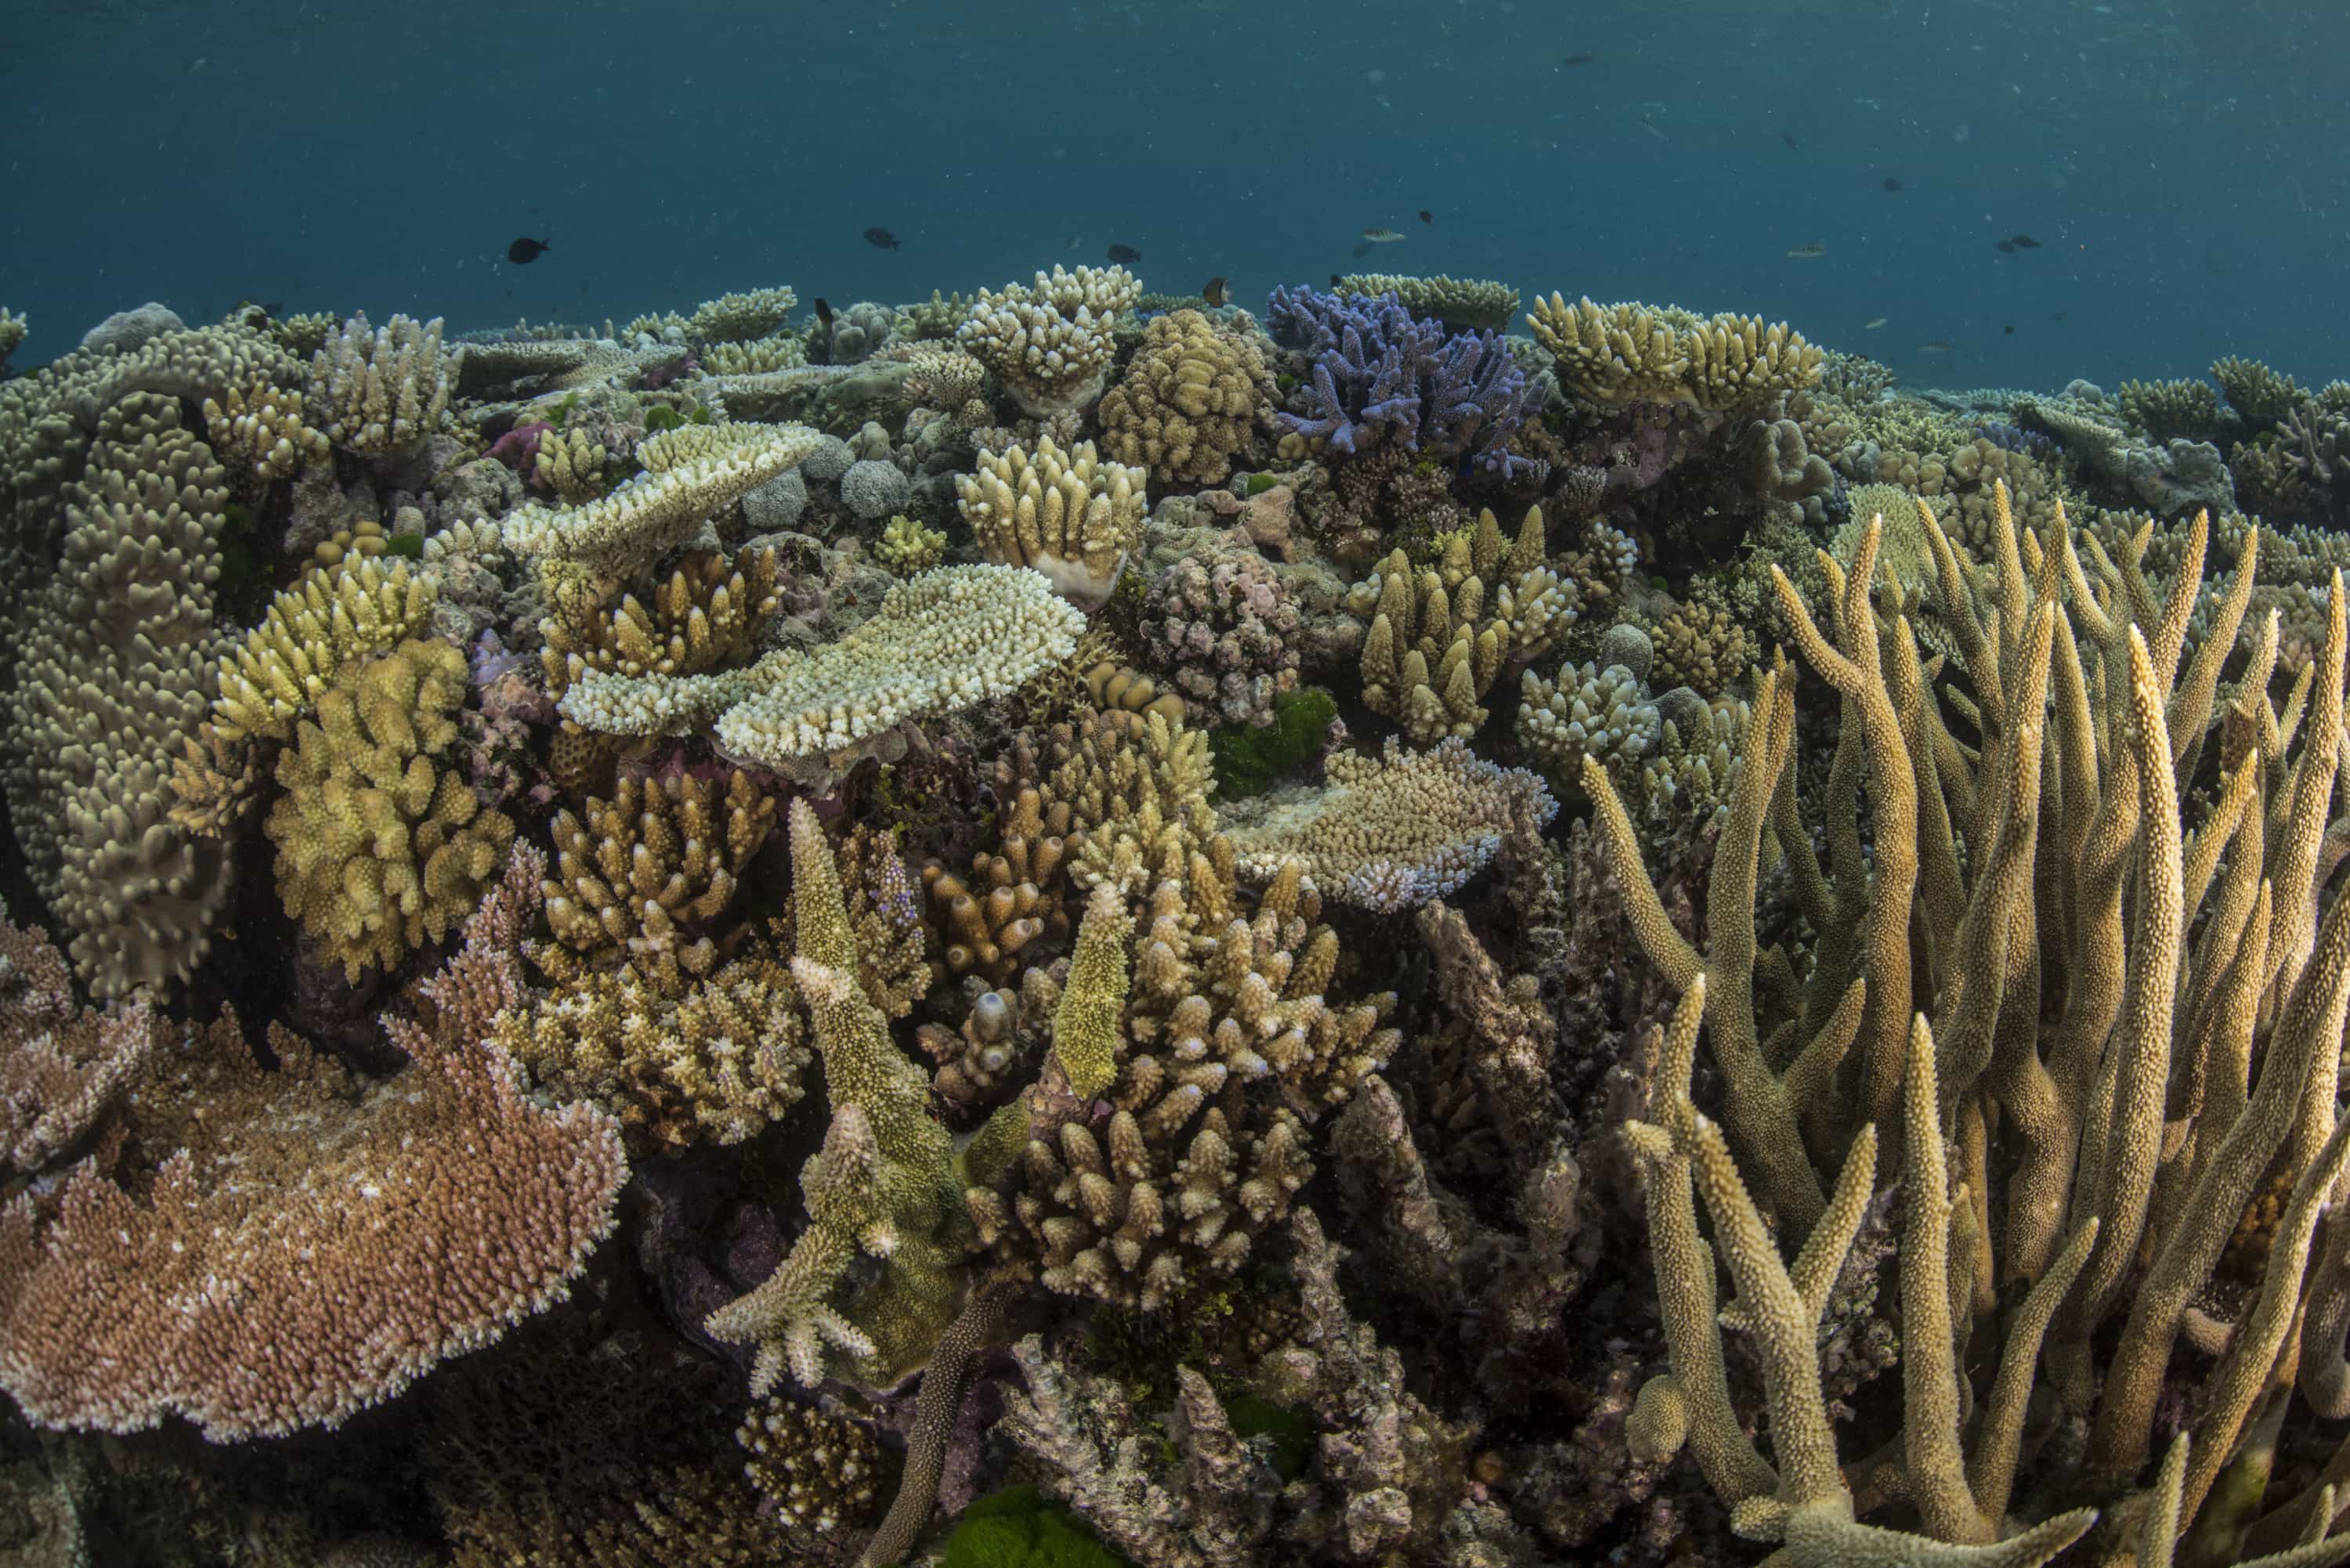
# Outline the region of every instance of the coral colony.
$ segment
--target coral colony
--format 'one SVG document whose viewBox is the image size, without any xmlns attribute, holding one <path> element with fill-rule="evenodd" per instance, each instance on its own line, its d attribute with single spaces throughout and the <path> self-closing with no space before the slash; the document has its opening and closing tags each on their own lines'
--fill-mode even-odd
<svg viewBox="0 0 2350 1568">
<path fill-rule="evenodd" d="M 729 294 L 686 315 L 449 336 L 438 321 L 130 311 L 0 390 L 0 688 L 7 857 L 0 865 L 0 1555 L 28 1563 L 502 1565 L 1015 1563 L 1376 1566 L 2341 1563 L 2350 1479 L 2350 1125 L 2336 1115 L 2350 963 L 2343 784 L 2350 391 L 2223 359 L 2205 380 L 1923 395 L 1780 324 L 1453 279 L 1365 275 L 1269 298 L 1160 296 L 1119 265 L 900 306 Z"/>
</svg>

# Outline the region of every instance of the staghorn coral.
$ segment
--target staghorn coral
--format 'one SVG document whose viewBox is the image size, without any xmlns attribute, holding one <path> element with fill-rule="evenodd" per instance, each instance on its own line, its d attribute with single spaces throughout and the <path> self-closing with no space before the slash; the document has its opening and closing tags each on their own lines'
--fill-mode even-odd
<svg viewBox="0 0 2350 1568">
<path fill-rule="evenodd" d="M 2124 380 L 2116 396 L 2124 418 L 2156 441 L 2166 443 L 2172 439 L 2216 442 L 2231 434 L 2233 423 L 2210 383 L 2194 378 L 2152 381 Z"/>
<path fill-rule="evenodd" d="M 684 426 L 647 439 L 637 451 L 649 473 L 585 504 L 555 509 L 529 504 L 500 522 L 504 546 L 525 556 L 574 563 L 622 578 L 650 565 L 665 551 L 685 543 L 713 515 L 736 504 L 747 492 L 796 466 L 822 445 L 822 435 L 801 425 Z M 710 439 L 684 442 L 687 435 Z"/>
<path fill-rule="evenodd" d="M 1332 284 L 1334 293 L 1374 297 L 1391 293 L 1413 317 L 1438 319 L 1452 332 L 1505 329 L 1518 312 L 1519 292 L 1507 285 L 1483 279 L 1456 279 L 1443 274 L 1427 277 L 1379 274 L 1339 275 Z"/>
<path fill-rule="evenodd" d="M 384 327 L 370 330 L 363 312 L 346 321 L 312 358 L 307 385 L 311 423 L 339 447 L 368 457 L 391 457 L 417 447 L 438 428 L 452 387 L 450 360 L 442 352 L 441 318 L 421 325 L 396 313 Z"/>
<path fill-rule="evenodd" d="M 1245 449 L 1257 427 L 1270 423 L 1273 387 L 1262 355 L 1251 337 L 1218 333 L 1198 311 L 1182 310 L 1153 319 L 1123 377 L 1103 398 L 1097 411 L 1104 449 L 1118 462 L 1148 469 L 1161 484 L 1219 484 L 1231 473 L 1232 458 Z"/>
<path fill-rule="evenodd" d="M 152 1044 L 153 1021 L 144 1000 L 96 1012 L 76 1006 L 70 974 L 64 959 L 37 929 L 16 926 L 0 918 L 0 1171 L 36 1172 L 78 1142 L 112 1111 L 146 1064 Z"/>
<path fill-rule="evenodd" d="M 2210 375 L 2218 382 L 2230 409 L 2255 431 L 2272 427 L 2282 421 L 2306 396 L 2290 376 L 2281 375 L 2263 362 L 2230 355 L 2212 363 Z"/>
<path fill-rule="evenodd" d="M 1114 587 L 1145 516 L 1147 470 L 1101 459 L 1090 441 L 1065 452 L 1048 434 L 1039 434 L 1032 452 L 1016 443 L 999 452 L 982 452 L 977 474 L 956 479 L 960 508 L 989 560 L 1043 572 L 1066 595 L 1083 605 L 1099 604 Z"/>
<path fill-rule="evenodd" d="M 1112 330 L 1118 315 L 1132 307 L 1141 293 L 1139 282 L 1120 265 L 1101 269 L 1080 265 L 1071 273 L 1055 265 L 1049 275 L 1039 270 L 1030 286 L 1015 284 L 980 293 L 954 333 L 959 345 L 997 376 L 1025 413 L 1039 418 L 1083 409 L 1098 398 L 1115 350 Z"/>
<path fill-rule="evenodd" d="M 1276 697 L 1296 687 L 1298 656 L 1295 645 L 1304 620 L 1283 579 L 1257 555 L 1241 554 L 1210 563 L 1190 556 L 1172 564 L 1155 579 L 1144 601 L 1139 632 L 1143 644 L 1182 692 L 1224 723 L 1270 724 Z M 1110 707 L 1097 691 L 1097 705 Z"/>
<path fill-rule="evenodd" d="M 546 919 L 558 943 L 594 968 L 623 967 L 672 996 L 713 966 L 718 953 L 707 929 L 732 900 L 743 870 L 763 845 L 774 823 L 776 804 L 746 774 L 735 769 L 723 781 L 681 773 L 649 780 L 622 777 L 611 800 L 588 799 L 583 822 L 565 809 L 552 826 L 555 875 L 544 888 Z"/>
<path fill-rule="evenodd" d="M 345 667 L 277 763 L 276 778 L 286 790 L 264 825 L 276 849 L 276 886 L 288 914 L 302 923 L 354 981 L 369 963 L 389 970 L 429 938 L 437 941 L 474 907 L 514 837 L 514 822 L 503 813 L 485 809 L 448 762 L 468 683 L 464 653 L 451 643 L 412 639 Z"/>
<path fill-rule="evenodd" d="M 128 1433 L 181 1413 L 221 1441 L 334 1424 L 398 1392 L 441 1360 L 483 1346 L 565 1294 L 589 1251 L 609 1230 L 625 1164 L 610 1122 L 587 1108 L 537 1109 L 521 1096 L 504 1054 L 484 1045 L 494 1015 L 522 991 L 514 945 L 535 907 L 540 865 L 525 851 L 467 922 L 464 947 L 423 990 L 432 1023 L 391 1017 L 385 1028 L 410 1064 L 391 1080 L 368 1086 L 281 1028 L 271 1033 L 272 1070 L 259 1066 L 232 1016 L 158 1051 L 130 1108 L 141 1147 L 172 1152 L 138 1197 L 86 1163 L 71 1176 L 55 1218 L 44 1222 L 29 1196 L 0 1209 L 0 1380 L 29 1417 L 49 1426 Z"/>
<path fill-rule="evenodd" d="M 844 639 L 807 652 L 794 648 L 769 653 L 745 670 L 675 677 L 588 670 L 563 697 L 563 714 L 589 730 L 616 734 L 687 733 L 714 722 L 721 744 L 731 756 L 777 769 L 844 766 L 884 742 L 897 726 L 1010 692 L 1075 649 L 1083 617 L 1055 596 L 1044 576 L 1017 568 L 984 566 L 941 568 L 892 588 L 878 612 Z"/>
<path fill-rule="evenodd" d="M 1711 412 L 1762 403 L 1782 393 L 1806 389 L 1817 381 L 1823 352 L 1783 324 L 1766 325 L 1758 317 L 1721 314 L 1704 319 L 1679 307 L 1654 307 L 1634 302 L 1601 306 L 1586 297 L 1573 306 L 1557 294 L 1537 300 L 1526 319 L 1537 343 L 1555 356 L 1561 385 L 1569 394 L 1596 404 L 1687 403 Z"/>
<path fill-rule="evenodd" d="M 937 566 L 943 558 L 947 541 L 944 534 L 900 514 L 889 519 L 874 548 L 873 556 L 878 564 L 899 576 L 910 577 Z"/>
<path fill-rule="evenodd" d="M 864 1377 L 890 1383 L 920 1361 L 955 1314 L 961 1287 L 962 1241 L 970 1227 L 962 1207 L 962 1167 L 945 1128 L 928 1116 L 928 1077 L 893 1044 L 887 1018 L 858 985 L 858 950 L 830 846 L 806 800 L 794 801 L 790 819 L 797 951 L 791 971 L 808 1006 L 823 1062 L 831 1117 L 822 1147 L 804 1167 L 800 1184 L 810 1222 L 766 1281 L 710 1315 L 707 1325 L 713 1336 L 754 1347 L 753 1391 L 764 1397 L 787 1370 L 801 1385 L 814 1386 L 837 1352 Z"/>
<path fill-rule="evenodd" d="M 141 988 L 161 992 L 187 978 L 202 960 L 234 886 L 223 846 L 171 821 L 170 757 L 177 743 L 195 732 L 212 699 L 223 643 L 212 622 L 225 477 L 205 445 L 182 428 L 176 402 L 137 393 L 106 408 L 82 475 L 60 492 L 68 524 L 57 559 L 16 642 L 16 682 L 6 702 L 10 742 L 1 773 L 12 825 L 33 880 L 71 935 L 68 948 L 78 971 L 100 999 L 124 998 Z"/>
<path fill-rule="evenodd" d="M 1215 818 L 1207 798 L 1215 786 L 1208 738 L 1162 705 L 1164 699 L 1142 711 L 1139 726 L 1130 712 L 1088 711 L 1072 723 L 1054 725 L 1048 752 L 1050 799 L 1068 805 L 1072 830 L 1083 842 L 1071 877 L 1081 889 L 1108 880 L 1130 894 L 1147 884 L 1155 868 L 1183 867 L 1215 833 Z"/>
<path fill-rule="evenodd" d="M 1293 859 L 1326 895 L 1338 902 L 1382 913 L 1413 909 L 1451 894 L 1492 861 L 1514 809 L 1523 808 L 1537 826 L 1547 826 L 1557 806 L 1539 779 L 1522 769 L 1503 769 L 1476 758 L 1459 737 L 1450 737 L 1427 751 L 1405 752 L 1392 736 L 1381 760 L 1339 751 L 1328 758 L 1326 787 L 1280 789 L 1221 812 L 1236 852 L 1236 866 L 1246 882 L 1269 882 Z"/>
</svg>

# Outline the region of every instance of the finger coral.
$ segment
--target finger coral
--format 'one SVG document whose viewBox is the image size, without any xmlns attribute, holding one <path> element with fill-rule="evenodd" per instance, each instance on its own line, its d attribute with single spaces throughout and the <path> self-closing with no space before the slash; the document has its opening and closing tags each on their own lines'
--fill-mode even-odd
<svg viewBox="0 0 2350 1568">
<path fill-rule="evenodd" d="M 1248 337 L 1220 335 L 1197 310 L 1182 310 L 1153 319 L 1122 379 L 1103 398 L 1097 410 L 1104 448 L 1121 462 L 1146 468 L 1162 483 L 1219 484 L 1231 473 L 1232 457 L 1245 449 L 1256 426 L 1270 422 L 1272 383 L 1261 352 Z"/>
<path fill-rule="evenodd" d="M 391 647 L 425 628 L 438 588 L 432 574 L 413 572 L 405 561 L 367 556 L 348 563 L 315 567 L 293 587 L 276 595 L 268 612 L 233 654 L 220 659 L 218 691 L 212 707 L 211 726 L 224 741 L 286 740 L 348 660 Z"/>
<path fill-rule="evenodd" d="M 1601 306 L 1586 297 L 1571 306 L 1556 293 L 1536 300 L 1526 320 L 1537 343 L 1555 356 L 1562 387 L 1594 404 L 1684 403 L 1711 412 L 1764 402 L 1776 394 L 1806 389 L 1818 379 L 1822 352 L 1783 324 L 1767 325 L 1758 317 L 1721 314 L 1706 319 L 1679 307 L 1654 307 L 1635 302 Z"/>
<path fill-rule="evenodd" d="M 938 566 L 943 557 L 946 543 L 946 534 L 901 514 L 890 517 L 874 548 L 874 559 L 885 568 L 900 576 L 912 576 Z"/>
<path fill-rule="evenodd" d="M 540 1109 L 522 1096 L 504 1053 L 484 1045 L 494 1012 L 521 992 L 515 943 L 536 904 L 539 865 L 525 852 L 467 923 L 465 947 L 427 987 L 433 1024 L 394 1018 L 386 1027 L 410 1064 L 385 1083 L 368 1085 L 281 1028 L 270 1035 L 275 1068 L 261 1067 L 231 1015 L 158 1054 L 133 1112 L 141 1146 L 170 1153 L 138 1196 L 85 1163 L 70 1178 L 56 1217 L 45 1220 L 29 1195 L 0 1209 L 0 1381 L 31 1418 L 47 1426 L 130 1433 L 182 1414 L 217 1441 L 333 1425 L 399 1392 L 442 1360 L 484 1345 L 565 1294 L 589 1251 L 608 1231 L 625 1167 L 611 1123 L 587 1108 Z"/>
<path fill-rule="evenodd" d="M 1145 514 L 1147 470 L 1101 459 L 1091 442 L 1080 442 L 1066 452 L 1048 434 L 1041 434 L 1032 452 L 1016 444 L 1000 452 L 981 452 L 977 473 L 956 479 L 962 514 L 990 560 L 1042 572 L 1064 593 L 1082 604 L 1098 604 L 1113 587 Z"/>
<path fill-rule="evenodd" d="M 468 684 L 464 654 L 446 642 L 412 640 L 345 668 L 279 760 L 276 776 L 287 792 L 271 810 L 265 830 L 277 846 L 276 877 L 281 901 L 354 980 L 369 963 L 389 970 L 428 938 L 436 940 L 464 919 L 491 880 L 514 836 L 513 820 L 496 810 L 484 810 L 450 758 Z"/>
<path fill-rule="evenodd" d="M 442 349 L 442 320 L 421 324 L 397 314 L 384 327 L 370 330 L 364 313 L 348 319 L 313 358 L 308 382 L 312 421 L 336 445 L 366 456 L 392 456 L 419 445 L 437 429 L 452 389 L 451 362 Z"/>
<path fill-rule="evenodd" d="M 1068 273 L 1056 265 L 1049 275 L 1039 271 L 1029 286 L 1016 284 L 980 293 L 954 334 L 960 346 L 997 375 L 1025 413 L 1039 418 L 1083 409 L 1098 398 L 1116 348 L 1112 332 L 1117 317 L 1139 299 L 1140 284 L 1120 265 L 1099 269 L 1083 265 Z"/>
<path fill-rule="evenodd" d="M 1459 737 L 1450 737 L 1427 751 L 1407 752 L 1390 736 L 1383 759 L 1340 752 L 1328 760 L 1326 788 L 1282 788 L 1219 813 L 1237 851 L 1237 867 L 1249 882 L 1268 882 L 1294 859 L 1326 896 L 1341 903 L 1385 913 L 1417 908 L 1456 891 L 1493 859 L 1515 806 L 1526 810 L 1536 826 L 1547 826 L 1557 806 L 1539 779 L 1523 769 L 1503 769 L 1475 757 Z"/>
</svg>

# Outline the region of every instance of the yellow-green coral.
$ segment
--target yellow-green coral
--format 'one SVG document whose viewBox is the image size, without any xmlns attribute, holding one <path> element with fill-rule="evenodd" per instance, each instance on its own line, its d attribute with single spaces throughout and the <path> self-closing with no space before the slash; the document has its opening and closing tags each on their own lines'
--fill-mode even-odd
<svg viewBox="0 0 2350 1568">
<path fill-rule="evenodd" d="M 536 472 L 539 481 L 556 493 L 565 502 L 577 504 L 594 499 L 604 492 L 603 471 L 608 456 L 605 448 L 582 431 L 549 431 L 541 436 L 536 457 Z"/>
<path fill-rule="evenodd" d="M 727 294 L 699 305 L 685 325 L 688 335 L 696 341 L 713 344 L 742 342 L 761 338 L 785 324 L 796 304 L 795 292 L 787 286 Z"/>
<path fill-rule="evenodd" d="M 1710 698 L 1744 674 L 1754 655 L 1753 643 L 1746 629 L 1725 606 L 1712 600 L 1691 600 L 1670 610 L 1654 628 L 1650 685 L 1658 691 L 1685 685 Z"/>
<path fill-rule="evenodd" d="M 1219 334 L 1197 310 L 1182 310 L 1153 319 L 1122 379 L 1105 395 L 1097 410 L 1104 448 L 1121 462 L 1145 467 L 1162 483 L 1219 484 L 1231 473 L 1232 457 L 1246 447 L 1255 428 L 1271 417 L 1273 383 L 1256 343 L 1245 336 Z"/>
<path fill-rule="evenodd" d="M 1096 888 L 1082 922 L 1066 986 L 1055 1016 L 1053 1055 L 1073 1093 L 1089 1101 L 1107 1089 L 1116 1076 L 1120 1023 L 1128 989 L 1127 940 L 1134 924 L 1120 895 L 1106 884 Z"/>
<path fill-rule="evenodd" d="M 413 572 L 406 561 L 361 555 L 348 562 L 314 567 L 296 586 L 276 595 L 269 610 L 233 655 L 220 659 L 218 692 L 212 707 L 211 726 L 224 741 L 286 740 L 296 722 L 334 681 L 343 666 L 352 659 L 390 647 L 422 629 L 432 611 L 437 586 L 431 575 Z"/>
<path fill-rule="evenodd" d="M 1517 312 L 1520 296 L 1516 288 L 1492 280 L 1453 278 L 1444 274 L 1431 276 L 1369 274 L 1341 275 L 1333 280 L 1332 290 L 1338 295 L 1357 294 L 1372 296 L 1392 292 L 1413 317 L 1434 317 L 1454 330 L 1505 329 Z"/>
<path fill-rule="evenodd" d="M 890 518 L 873 551 L 876 561 L 886 569 L 900 576 L 910 576 L 936 566 L 943 557 L 947 535 L 901 514 Z"/>
<path fill-rule="evenodd" d="M 542 580 L 551 613 L 540 622 L 543 664 L 548 693 L 557 700 L 590 670 L 628 676 L 694 674 L 747 659 L 760 627 L 778 606 L 775 550 L 745 546 L 731 558 L 716 551 L 689 551 L 643 604 L 616 578 L 564 571 L 549 572 Z"/>
<path fill-rule="evenodd" d="M 421 942 L 442 937 L 473 910 L 514 836 L 514 823 L 501 812 L 484 809 L 450 762 L 468 681 L 464 653 L 446 641 L 409 640 L 388 652 L 346 666 L 280 758 L 276 775 L 285 791 L 265 825 L 277 848 L 276 884 L 286 909 L 355 980 L 370 962 L 388 971 Z"/>
<path fill-rule="evenodd" d="M 1064 269 L 1056 265 L 1050 274 L 1036 272 L 1032 286 L 1012 285 L 1000 291 L 982 291 L 955 333 L 962 347 L 996 373 L 1026 413 L 1039 419 L 1082 408 L 1098 397 L 1105 374 L 1116 353 L 1113 327 L 1119 313 L 1134 306 L 1140 286 L 1123 267 Z"/>
<path fill-rule="evenodd" d="M 326 436 L 305 424 L 302 396 L 270 385 L 252 390 L 231 385 L 219 399 L 205 399 L 203 409 L 212 443 L 217 452 L 236 458 L 267 480 L 289 478 L 305 467 L 328 459 L 332 446 Z"/>
<path fill-rule="evenodd" d="M 1147 469 L 1100 458 L 1093 442 L 1080 442 L 1066 452 L 1048 433 L 1039 435 L 1033 453 L 1015 443 L 1000 453 L 982 452 L 976 474 L 957 478 L 961 511 L 989 560 L 1041 571 L 1064 593 L 1085 603 L 1097 603 L 1108 594 L 1140 527 L 1147 508 Z"/>
<path fill-rule="evenodd" d="M 804 426 L 686 426 L 649 438 L 637 450 L 650 473 L 586 504 L 551 508 L 532 503 L 502 521 L 501 532 L 507 546 L 527 555 L 577 562 L 615 576 L 627 576 L 687 540 L 711 518 L 736 504 L 745 493 L 793 468 L 821 447 L 824 437 Z"/>
<path fill-rule="evenodd" d="M 1784 324 L 1766 324 L 1759 317 L 1721 314 L 1705 319 L 1679 307 L 1654 307 L 1635 302 L 1601 306 L 1586 297 L 1571 306 L 1556 293 L 1545 299 L 1538 298 L 1526 319 L 1537 342 L 1555 356 L 1561 385 L 1572 394 L 1595 403 L 1686 403 L 1705 410 L 1723 410 L 1811 387 L 1818 379 L 1822 352 Z"/>
</svg>

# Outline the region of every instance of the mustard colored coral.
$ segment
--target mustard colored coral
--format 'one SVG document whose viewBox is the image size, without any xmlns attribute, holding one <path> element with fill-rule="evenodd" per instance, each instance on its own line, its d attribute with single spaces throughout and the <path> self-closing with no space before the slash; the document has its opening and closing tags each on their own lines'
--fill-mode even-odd
<svg viewBox="0 0 2350 1568">
<path fill-rule="evenodd" d="M 484 810 L 453 763 L 458 713 L 468 688 L 464 654 L 446 642 L 412 640 L 350 666 L 319 699 L 315 720 L 304 721 L 277 764 L 276 778 L 286 792 L 271 810 L 265 828 L 277 847 L 276 885 L 286 909 L 354 979 L 370 963 L 388 970 L 427 940 L 438 940 L 463 920 L 479 900 L 514 837 L 514 823 L 500 811 Z"/>
<path fill-rule="evenodd" d="M 1104 449 L 1121 462 L 1146 468 L 1162 483 L 1220 484 L 1231 472 L 1233 457 L 1245 448 L 1257 427 L 1270 421 L 1272 384 L 1262 353 L 1250 337 L 1219 334 L 1198 311 L 1182 310 L 1153 319 L 1122 379 L 1106 394 L 1097 409 Z"/>
<path fill-rule="evenodd" d="M 1817 381 L 1823 352 L 1783 324 L 1766 324 L 1759 317 L 1721 314 L 1707 319 L 1678 307 L 1655 307 L 1635 302 L 1602 306 L 1586 297 L 1572 306 L 1556 294 L 1536 300 L 1526 320 L 1537 342 L 1555 356 L 1561 385 L 1575 395 L 1596 403 L 1686 403 L 1703 410 L 1721 410 L 1762 401 L 1779 393 L 1804 389 Z"/>
<path fill-rule="evenodd" d="M 999 452 L 981 452 L 977 473 L 956 480 L 962 513 L 990 560 L 1043 572 L 1061 591 L 1081 603 L 1097 604 L 1112 588 L 1146 513 L 1146 469 L 1100 458 L 1093 442 L 1080 442 L 1066 452 L 1047 434 L 1038 436 L 1033 452 L 1015 443 Z"/>
</svg>

